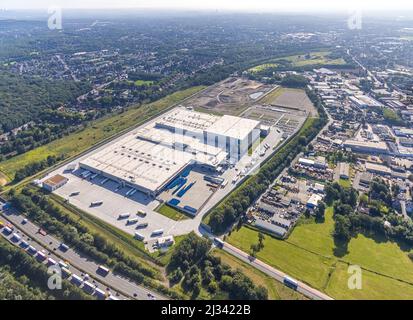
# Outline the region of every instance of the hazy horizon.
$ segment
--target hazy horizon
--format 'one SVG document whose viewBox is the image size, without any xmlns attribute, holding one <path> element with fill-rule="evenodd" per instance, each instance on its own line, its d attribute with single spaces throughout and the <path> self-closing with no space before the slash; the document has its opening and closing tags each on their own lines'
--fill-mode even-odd
<svg viewBox="0 0 413 320">
<path fill-rule="evenodd" d="M 129 9 L 162 10 L 175 10 L 180 11 L 184 10 L 211 11 L 233 11 L 256 12 L 298 12 L 302 13 L 307 12 L 344 12 L 357 9 L 375 12 L 392 12 L 413 10 L 413 3 L 409 0 L 394 0 L 390 2 L 385 0 L 365 0 L 361 1 L 353 0 L 349 0 L 341 2 L 336 1 L 327 3 L 322 0 L 315 0 L 311 1 L 299 0 L 279 1 L 257 0 L 253 2 L 244 0 L 229 0 L 225 1 L 215 0 L 210 0 L 207 2 L 196 2 L 188 0 L 120 0 L 116 1 L 110 0 L 56 0 L 52 1 L 46 0 L 3 0 L 0 6 L 0 10 L 44 10 L 50 7 L 56 6 L 68 9 Z"/>
</svg>

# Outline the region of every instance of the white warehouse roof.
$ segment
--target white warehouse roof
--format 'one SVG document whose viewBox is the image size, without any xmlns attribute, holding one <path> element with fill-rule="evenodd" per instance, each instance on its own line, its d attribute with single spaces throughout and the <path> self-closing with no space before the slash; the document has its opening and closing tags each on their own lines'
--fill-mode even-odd
<svg viewBox="0 0 413 320">
<path fill-rule="evenodd" d="M 208 134 L 212 134 L 224 136 L 240 140 L 244 140 L 248 135 L 252 131 L 258 127 L 260 123 L 259 121 L 227 115 L 224 115 L 211 126 L 206 130 Z"/>
<path fill-rule="evenodd" d="M 115 180 L 123 181 L 146 192 L 157 193 L 182 170 L 189 164 L 196 163 L 216 168 L 227 158 L 228 154 L 225 146 L 216 146 L 204 143 L 204 133 L 212 127 L 212 131 L 218 131 L 225 135 L 242 139 L 250 134 L 260 123 L 256 121 L 230 116 L 219 117 L 192 111 L 178 107 L 167 113 L 158 121 L 152 122 L 131 132 L 116 142 L 109 144 L 80 162 L 80 167 L 96 172 L 101 173 Z"/>
</svg>

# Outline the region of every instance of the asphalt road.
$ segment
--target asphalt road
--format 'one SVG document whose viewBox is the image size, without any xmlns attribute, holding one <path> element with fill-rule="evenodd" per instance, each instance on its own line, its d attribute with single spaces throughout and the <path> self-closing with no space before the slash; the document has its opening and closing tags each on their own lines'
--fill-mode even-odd
<svg viewBox="0 0 413 320">
<path fill-rule="evenodd" d="M 88 275 L 93 279 L 87 281 L 91 282 L 93 280 L 102 283 L 101 287 L 106 290 L 107 287 L 114 289 L 110 291 L 118 292 L 130 298 L 141 300 L 159 299 L 162 300 L 166 298 L 141 286 L 119 275 L 110 272 L 105 277 L 97 273 L 99 265 L 88 257 L 81 254 L 71 249 L 64 252 L 59 249 L 61 242 L 57 239 L 49 235 L 42 235 L 38 233 L 39 227 L 29 221 L 24 224 L 22 223 L 24 216 L 11 209 L 6 209 L 0 212 L 2 216 L 0 219 L 6 220 L 12 224 L 18 229 L 40 245 L 45 250 L 58 257 L 56 261 L 63 260 L 68 261 L 72 267 Z"/>
<path fill-rule="evenodd" d="M 253 257 L 239 249 L 227 243 L 225 243 L 222 249 L 227 252 L 245 262 L 251 265 L 270 276 L 276 280 L 283 283 L 284 278 L 288 275 L 279 270 L 276 269 Z M 332 298 L 321 292 L 311 287 L 300 281 L 296 280 L 298 284 L 297 291 L 301 293 L 311 299 L 316 300 L 333 300 Z"/>
</svg>

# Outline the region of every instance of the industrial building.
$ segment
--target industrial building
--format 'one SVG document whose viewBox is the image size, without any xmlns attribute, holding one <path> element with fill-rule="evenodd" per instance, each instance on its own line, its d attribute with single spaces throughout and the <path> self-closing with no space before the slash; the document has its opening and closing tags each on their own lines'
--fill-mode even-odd
<svg viewBox="0 0 413 320">
<path fill-rule="evenodd" d="M 374 174 L 383 175 L 391 175 L 392 173 L 391 169 L 389 167 L 379 164 L 367 162 L 365 164 L 366 171 Z"/>
<path fill-rule="evenodd" d="M 366 153 L 381 154 L 388 154 L 389 150 L 386 143 L 384 142 L 375 142 L 369 141 L 369 142 L 354 140 L 348 140 L 344 142 L 344 146 L 345 148 L 349 148 L 354 152 Z"/>
<path fill-rule="evenodd" d="M 356 107 L 361 109 L 363 108 L 367 108 L 371 107 L 372 108 L 377 107 L 381 107 L 383 106 L 381 103 L 374 99 L 368 96 L 364 95 L 356 95 L 349 98 L 350 102 Z"/>
<path fill-rule="evenodd" d="M 44 189 L 50 192 L 52 192 L 66 184 L 68 181 L 68 179 L 58 174 L 44 181 L 42 186 L 43 186 Z"/>
<path fill-rule="evenodd" d="M 306 204 L 307 208 L 313 209 L 317 207 L 319 202 L 322 200 L 322 196 L 321 196 L 317 194 L 312 194 L 308 200 Z"/>
<path fill-rule="evenodd" d="M 171 182 L 191 165 L 197 165 L 212 171 L 217 170 L 225 161 L 236 162 L 247 153 L 250 146 L 260 138 L 260 122 L 233 116 L 218 116 L 196 112 L 179 106 L 157 120 L 135 130 L 123 138 L 82 160 L 79 164 L 81 168 L 101 175 L 154 197 L 158 194 Z"/>
</svg>

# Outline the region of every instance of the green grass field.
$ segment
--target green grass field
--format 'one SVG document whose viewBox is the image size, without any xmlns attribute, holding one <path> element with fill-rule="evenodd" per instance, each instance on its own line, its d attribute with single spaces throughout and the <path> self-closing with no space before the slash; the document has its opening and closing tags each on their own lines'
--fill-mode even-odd
<svg viewBox="0 0 413 320">
<path fill-rule="evenodd" d="M 134 84 L 137 86 L 146 85 L 151 85 L 155 82 L 151 81 L 143 80 L 137 80 L 135 82 L 134 80 Z"/>
<path fill-rule="evenodd" d="M 90 123 L 86 128 L 45 145 L 7 160 L 0 163 L 0 171 L 7 177 L 8 181 L 12 180 L 16 171 L 22 168 L 29 163 L 41 161 L 51 155 L 63 155 L 67 158 L 74 156 L 88 149 L 92 146 L 109 138 L 129 128 L 142 123 L 148 119 L 167 109 L 170 106 L 199 91 L 205 87 L 200 86 L 177 92 L 155 102 L 137 107 L 129 109 L 123 113 L 109 116 Z"/>
<path fill-rule="evenodd" d="M 276 63 L 265 63 L 267 64 L 262 64 L 249 69 L 247 70 L 250 72 L 254 73 L 262 71 L 269 68 L 274 68 L 278 66 Z"/>
<path fill-rule="evenodd" d="M 186 219 L 189 219 L 190 217 L 181 212 L 174 208 L 164 203 L 160 207 L 156 209 L 156 213 L 157 212 L 173 220 L 178 221 Z"/>
<path fill-rule="evenodd" d="M 340 262 L 337 264 L 326 289 L 326 292 L 337 299 L 347 299 L 370 300 L 374 299 L 378 300 L 382 300 L 387 298 L 407 300 L 411 300 L 413 296 L 413 286 L 408 284 L 375 274 L 367 271 L 363 271 L 362 276 L 362 286 L 361 290 L 349 290 L 347 284 L 349 274 L 347 273 L 348 264 Z M 392 297 L 388 297 L 390 293 Z"/>
<path fill-rule="evenodd" d="M 224 251 L 215 249 L 213 252 L 213 255 L 220 258 L 223 263 L 228 265 L 232 267 L 232 269 L 237 269 L 242 271 L 242 273 L 249 277 L 256 285 L 261 285 L 268 289 L 268 296 L 270 300 L 301 300 L 306 298 L 304 296 L 286 287 L 282 284 L 264 273 L 254 268 L 251 268 L 248 264 L 229 254 Z"/>
<path fill-rule="evenodd" d="M 321 51 L 317 52 L 310 52 L 310 58 L 306 58 L 306 54 L 287 56 L 276 60 L 285 60 L 290 61 L 293 67 L 301 67 L 311 65 L 342 65 L 347 64 L 343 58 L 335 59 L 331 59 L 327 56 L 332 52 L 328 51 Z"/>
<path fill-rule="evenodd" d="M 350 188 L 351 186 L 351 181 L 348 179 L 344 179 L 340 178 L 338 182 L 340 186 L 344 187 L 345 188 Z"/>
<path fill-rule="evenodd" d="M 335 246 L 332 234 L 334 228 L 333 213 L 332 208 L 327 208 L 325 220 L 322 224 L 311 221 L 306 221 L 297 225 L 295 229 L 287 240 L 279 240 L 266 236 L 264 249 L 256 255 L 259 259 L 281 270 L 338 299 L 350 299 L 354 298 L 367 299 L 400 299 L 413 298 L 413 263 L 408 256 L 409 250 L 403 250 L 394 242 L 384 242 L 380 239 L 372 239 L 360 234 L 351 240 L 348 246 L 348 252 L 338 258 L 335 254 Z M 228 242 L 249 253 L 251 244 L 257 243 L 258 236 L 257 232 L 247 227 L 243 227 L 238 231 L 234 231 L 228 239 Z M 348 273 L 346 265 L 355 264 L 360 266 L 363 270 L 363 290 L 350 290 L 347 286 Z"/>
</svg>

